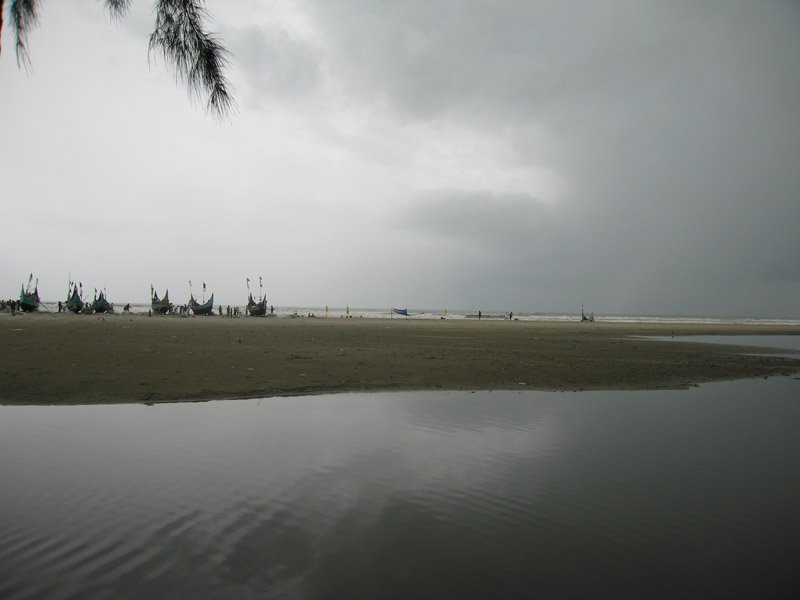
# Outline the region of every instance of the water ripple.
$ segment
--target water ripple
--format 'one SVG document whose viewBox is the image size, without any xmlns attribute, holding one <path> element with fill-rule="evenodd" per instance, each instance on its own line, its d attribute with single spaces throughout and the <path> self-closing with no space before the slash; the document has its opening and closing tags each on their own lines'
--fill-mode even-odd
<svg viewBox="0 0 800 600">
<path fill-rule="evenodd" d="M 544 586 L 571 597 L 602 589 L 618 596 L 637 588 L 650 596 L 710 595 L 745 596 L 756 590 L 778 591 L 792 578 L 794 543 L 800 531 L 795 511 L 800 499 L 797 435 L 785 424 L 800 422 L 796 385 L 785 381 L 758 383 L 759 403 L 752 403 L 753 387 L 725 386 L 671 393 L 533 394 L 526 393 L 354 395 L 160 407 L 71 407 L 67 410 L 0 410 L 0 471 L 5 491 L 0 497 L 0 595 L 4 598 L 93 598 L 165 596 L 376 597 L 391 589 L 396 596 L 522 595 Z"/>
</svg>

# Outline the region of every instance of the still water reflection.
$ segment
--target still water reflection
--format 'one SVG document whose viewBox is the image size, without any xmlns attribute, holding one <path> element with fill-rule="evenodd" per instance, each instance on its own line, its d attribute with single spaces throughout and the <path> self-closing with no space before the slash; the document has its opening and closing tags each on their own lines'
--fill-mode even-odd
<svg viewBox="0 0 800 600">
<path fill-rule="evenodd" d="M 566 393 L 523 392 L 359 394 L 151 406 L 0 407 L 0 597 L 301 597 L 305 598 L 512 597 L 784 597 L 798 582 L 800 522 L 800 380 L 785 378 L 709 385 L 685 391 Z"/>
</svg>

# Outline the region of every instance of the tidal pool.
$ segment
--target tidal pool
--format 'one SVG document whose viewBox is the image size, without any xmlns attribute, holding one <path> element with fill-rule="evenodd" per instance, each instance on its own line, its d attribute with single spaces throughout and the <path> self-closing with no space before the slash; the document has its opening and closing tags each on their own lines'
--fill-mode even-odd
<svg viewBox="0 0 800 600">
<path fill-rule="evenodd" d="M 376 393 L 156 405 L 0 407 L 0 598 L 238 597 L 301 598 L 628 597 L 785 597 L 797 587 L 800 558 L 800 382 L 794 377 L 706 385 L 688 390 L 567 393 L 529 392 Z"/>
</svg>

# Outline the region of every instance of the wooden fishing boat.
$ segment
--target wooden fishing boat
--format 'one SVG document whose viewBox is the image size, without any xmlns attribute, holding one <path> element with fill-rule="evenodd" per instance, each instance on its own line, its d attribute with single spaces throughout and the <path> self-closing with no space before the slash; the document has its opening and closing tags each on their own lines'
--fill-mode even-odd
<svg viewBox="0 0 800 600">
<path fill-rule="evenodd" d="M 204 303 L 200 303 L 196 301 L 194 297 L 190 293 L 189 307 L 195 315 L 205 315 L 209 316 L 213 315 L 214 303 L 214 294 L 212 294 L 210 299 Z"/>
<path fill-rule="evenodd" d="M 152 285 L 151 286 L 151 309 L 154 314 L 166 314 L 170 313 L 174 305 L 169 301 L 168 290 L 166 292 L 163 299 L 159 299 L 157 294 Z"/>
<path fill-rule="evenodd" d="M 22 311 L 29 312 L 33 312 L 38 310 L 41 303 L 38 291 L 38 280 L 37 278 L 32 291 L 31 288 L 31 284 L 33 280 L 33 275 L 31 274 L 27 287 L 21 286 L 20 298 L 19 299 L 19 307 Z"/>
<path fill-rule="evenodd" d="M 68 290 L 67 298 L 65 305 L 66 310 L 78 314 L 83 310 L 85 303 L 82 298 L 82 288 L 70 282 Z"/>
<path fill-rule="evenodd" d="M 581 305 L 581 321 L 586 321 L 593 322 L 594 320 L 594 315 L 593 311 L 590 315 L 587 316 L 584 312 L 584 308 L 582 303 Z"/>
<path fill-rule="evenodd" d="M 113 312 L 113 304 L 108 301 L 103 291 L 100 291 L 99 295 L 95 298 L 92 304 L 92 308 L 94 312 L 99 313 L 109 313 Z"/>
<path fill-rule="evenodd" d="M 267 302 L 267 297 L 263 297 L 257 302 L 253 301 L 252 305 L 248 304 L 247 311 L 250 316 L 266 316 L 268 311 Z"/>
<path fill-rule="evenodd" d="M 255 300 L 250 289 L 250 282 L 249 278 L 247 279 L 248 299 L 245 312 L 251 316 L 261 316 L 259 317 L 267 316 L 268 310 L 266 297 L 263 293 L 263 281 L 262 277 L 259 277 L 260 290 L 259 299 L 258 301 Z"/>
</svg>

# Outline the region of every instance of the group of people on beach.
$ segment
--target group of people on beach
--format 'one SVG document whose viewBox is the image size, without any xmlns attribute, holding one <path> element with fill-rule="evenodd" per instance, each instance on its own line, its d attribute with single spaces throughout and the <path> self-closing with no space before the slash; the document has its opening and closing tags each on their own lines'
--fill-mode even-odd
<svg viewBox="0 0 800 600">
<path fill-rule="evenodd" d="M 6 308 L 10 308 L 11 313 L 13 317 L 20 309 L 19 302 L 18 300 L 8 299 L 10 300 L 0 300 L 0 310 L 5 310 Z"/>
<path fill-rule="evenodd" d="M 236 317 L 241 316 L 242 312 L 242 307 L 236 306 L 226 306 L 226 316 L 231 317 Z M 274 306 L 270 305 L 269 310 L 270 314 L 274 314 Z M 220 305 L 218 309 L 219 315 L 222 316 L 222 306 Z M 247 310 L 249 314 L 249 306 Z"/>
<path fill-rule="evenodd" d="M 510 312 L 505 313 L 504 319 L 510 320 L 514 320 L 514 315 L 513 311 L 508 311 Z M 483 314 L 481 310 L 479 310 L 477 314 L 478 321 L 479 320 L 483 319 Z M 488 318 L 492 318 L 491 315 L 490 317 L 486 317 Z M 519 320 L 519 318 L 516 319 Z"/>
<path fill-rule="evenodd" d="M 190 308 L 188 304 L 182 304 L 184 305 L 179 305 L 174 307 L 173 310 L 177 312 L 177 314 L 181 316 L 189 314 Z"/>
</svg>

